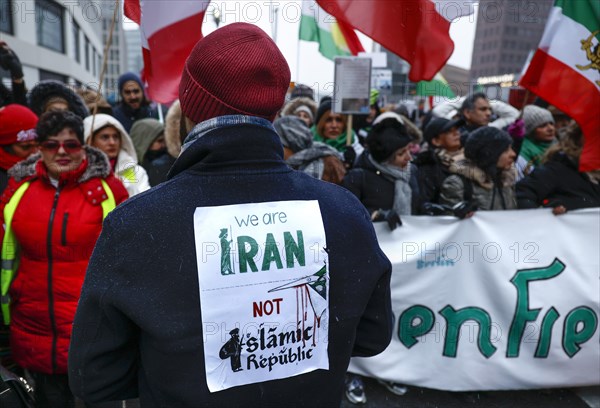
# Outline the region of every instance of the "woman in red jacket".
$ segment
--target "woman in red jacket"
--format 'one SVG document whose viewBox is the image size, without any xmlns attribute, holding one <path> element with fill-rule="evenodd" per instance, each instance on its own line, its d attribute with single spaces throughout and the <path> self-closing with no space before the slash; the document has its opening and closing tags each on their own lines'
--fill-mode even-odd
<svg viewBox="0 0 600 408">
<path fill-rule="evenodd" d="M 36 385 L 36 398 L 39 406 L 73 406 L 74 400 L 68 386 L 67 371 L 67 354 L 75 311 L 89 258 L 102 227 L 102 220 L 110 210 L 128 197 L 125 187 L 112 175 L 107 157 L 96 149 L 83 145 L 83 125 L 80 118 L 68 111 L 50 111 L 41 117 L 36 127 L 40 152 L 9 169 L 9 182 L 0 202 L 0 220 L 4 228 L 2 232 L 2 269 L 1 274 L 2 310 L 5 323 L 10 323 L 11 348 L 16 362 L 31 373 Z"/>
</svg>

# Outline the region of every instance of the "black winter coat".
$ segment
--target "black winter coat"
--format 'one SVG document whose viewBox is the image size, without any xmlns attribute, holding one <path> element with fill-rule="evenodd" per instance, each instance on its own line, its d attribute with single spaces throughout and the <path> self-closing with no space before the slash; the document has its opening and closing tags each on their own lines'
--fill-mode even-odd
<svg viewBox="0 0 600 408">
<path fill-rule="evenodd" d="M 112 116 L 116 118 L 123 126 L 127 132 L 130 132 L 132 126 L 134 122 L 141 119 L 150 118 L 159 119 L 158 110 L 147 104 L 142 105 L 139 109 L 134 110 L 128 105 L 124 102 L 121 102 L 113 108 L 113 112 Z"/>
<path fill-rule="evenodd" d="M 388 210 L 393 208 L 394 195 L 395 187 L 394 183 L 383 176 L 380 171 L 373 166 L 368 159 L 368 152 L 364 152 L 359 158 L 354 168 L 348 172 L 344 178 L 342 185 L 354 194 L 363 203 L 370 215 L 378 209 Z M 418 180 L 418 172 L 417 168 L 414 164 L 410 164 L 411 168 L 411 175 L 409 183 L 412 193 L 412 214 L 418 214 L 420 210 L 420 198 Z"/>
<path fill-rule="evenodd" d="M 418 154 L 413 163 L 418 167 L 418 181 L 420 197 L 423 203 L 428 202 L 439 204 L 440 193 L 443 182 L 451 173 L 448 168 L 440 159 L 434 150 L 427 150 Z"/>
<path fill-rule="evenodd" d="M 550 161 L 535 168 L 531 174 L 517 183 L 516 190 L 518 207 L 522 209 L 561 205 L 565 206 L 567 210 L 595 207 L 600 207 L 600 185 L 592 183 L 587 174 L 579 172 L 576 164 L 563 153 L 556 153 Z"/>
<path fill-rule="evenodd" d="M 246 124 L 217 128 L 199 138 L 180 155 L 169 174 L 170 180 L 127 201 L 108 216 L 90 262 L 77 311 L 69 356 L 69 381 L 74 394 L 89 402 L 135 398 L 139 395 L 142 407 L 259 407 L 339 407 L 343 393 L 345 373 L 351 356 L 371 356 L 382 352 L 390 341 L 393 328 L 390 294 L 391 264 L 379 247 L 369 216 L 354 196 L 341 187 L 315 179 L 301 172 L 292 170 L 285 164 L 280 139 L 273 129 Z M 286 200 L 318 200 L 326 234 L 330 268 L 329 299 L 330 312 L 328 344 L 329 370 L 318 370 L 288 378 L 234 387 L 223 391 L 210 393 L 206 382 L 197 263 L 193 219 L 196 207 L 279 201 Z"/>
</svg>

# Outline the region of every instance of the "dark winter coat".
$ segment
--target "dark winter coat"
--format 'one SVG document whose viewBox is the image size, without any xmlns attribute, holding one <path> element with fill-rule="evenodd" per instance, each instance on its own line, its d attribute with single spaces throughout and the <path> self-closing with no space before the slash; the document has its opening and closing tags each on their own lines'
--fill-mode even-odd
<svg viewBox="0 0 600 408">
<path fill-rule="evenodd" d="M 150 186 L 153 187 L 167 180 L 167 175 L 171 167 L 176 160 L 165 151 L 163 154 L 155 158 L 148 154 L 145 155 L 144 159 L 141 164 L 146 171 L 148 175 L 149 181 Z"/>
<path fill-rule="evenodd" d="M 281 143 L 274 129 L 250 124 L 240 124 L 214 128 L 186 148 L 178 158 L 167 182 L 134 197 L 109 215 L 90 262 L 76 318 L 69 358 L 71 390 L 87 402 L 128 399 L 140 396 L 141 406 L 199 407 L 266 406 L 339 407 L 343 390 L 344 377 L 351 355 L 371 356 L 384 350 L 391 339 L 392 321 L 389 284 L 391 265 L 379 248 L 368 214 L 352 194 L 338 186 L 317 180 L 301 172 L 292 170 L 284 163 Z M 193 222 L 194 211 L 198 207 L 278 201 L 318 200 L 326 234 L 330 269 L 329 370 L 319 370 L 289 378 L 235 387 L 210 394 L 206 383 L 197 263 Z"/>
<path fill-rule="evenodd" d="M 123 126 L 127 132 L 130 132 L 132 126 L 135 121 L 146 118 L 151 118 L 158 119 L 158 113 L 157 108 L 155 108 L 150 105 L 146 104 L 135 110 L 125 103 L 121 102 L 113 108 L 113 115 Z"/>
<path fill-rule="evenodd" d="M 549 162 L 535 168 L 531 174 L 520 181 L 516 187 L 518 208 L 536 208 L 546 205 L 552 206 L 561 205 L 565 206 L 568 211 L 583 208 L 600 207 L 600 185 L 592 182 L 587 174 L 579 172 L 576 164 L 563 153 L 556 153 Z"/>
<path fill-rule="evenodd" d="M 385 210 L 393 209 L 395 186 L 394 182 L 384 177 L 379 170 L 374 167 L 367 158 L 368 152 L 364 152 L 359 158 L 354 168 L 348 172 L 344 178 L 342 185 L 354 194 L 363 204 L 370 214 L 380 209 Z M 412 193 L 412 214 L 417 214 L 420 210 L 420 198 L 418 180 L 418 170 L 414 164 L 409 164 L 411 167 L 411 174 L 409 183 Z"/>
<path fill-rule="evenodd" d="M 418 181 L 420 197 L 423 203 L 427 202 L 439 204 L 441 188 L 444 180 L 451 174 L 449 167 L 450 163 L 443 161 L 438 155 L 437 150 L 428 149 L 418 154 L 413 162 L 418 167 Z"/>
<path fill-rule="evenodd" d="M 11 299 L 11 346 L 13 358 L 21 367 L 46 374 L 65 374 L 67 370 L 67 354 L 75 312 L 88 261 L 102 227 L 104 191 L 100 180 L 105 179 L 113 193 L 117 204 L 125 200 L 128 195 L 122 183 L 110 174 L 110 165 L 106 156 L 96 149 L 86 148 L 88 160 L 78 169 L 61 175 L 59 190 L 49 183 L 46 170 L 38 154 L 30 157 L 11 168 L 9 183 L 2 197 L 0 205 L 0 223 L 4 223 L 4 208 L 17 189 L 27 180 L 31 183 L 20 200 L 12 220 L 12 227 L 20 247 L 20 263 L 9 292 Z M 0 240 L 4 238 L 3 228 L 0 233 Z"/>
</svg>

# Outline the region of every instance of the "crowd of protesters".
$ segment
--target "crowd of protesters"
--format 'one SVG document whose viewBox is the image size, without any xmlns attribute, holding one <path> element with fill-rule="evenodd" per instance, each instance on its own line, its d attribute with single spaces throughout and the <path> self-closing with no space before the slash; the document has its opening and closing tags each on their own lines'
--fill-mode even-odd
<svg viewBox="0 0 600 408">
<path fill-rule="evenodd" d="M 0 44 L 0 64 L 13 75 L 12 89 L 0 89 L 0 214 L 4 228 L 0 235 L 2 242 L 2 309 L 10 337 L 10 360 L 5 338 L 1 339 L 4 362 L 13 361 L 35 382 L 37 402 L 51 406 L 69 406 L 75 400 L 68 388 L 66 361 L 72 323 L 87 264 L 107 212 L 128 198 L 166 181 L 170 169 L 181 151 L 180 106 L 176 101 L 164 115 L 145 97 L 142 81 L 133 73 L 123 74 L 118 83 L 121 101 L 114 107 L 92 90 L 77 90 L 57 81 L 40 81 L 27 92 L 18 56 L 4 44 Z M 345 187 L 361 201 L 375 222 L 387 222 L 391 229 L 401 226 L 404 215 L 452 215 L 463 218 L 472 216 L 475 212 L 550 207 L 556 215 L 583 208 L 600 207 L 600 169 L 583 173 L 577 167 L 585 139 L 576 123 L 542 101 L 519 110 L 503 102 L 490 100 L 482 92 L 439 105 L 427 112 L 422 105 L 411 115 L 402 105 L 380 109 L 377 92 L 371 93 L 371 114 L 355 117 L 352 128 L 348 128 L 347 116 L 333 112 L 331 98 L 326 97 L 317 102 L 310 87 L 299 86 L 292 90 L 273 125 L 283 145 L 283 158 L 288 166 L 318 179 Z M 351 402 L 359 404 L 367 400 L 360 377 L 348 376 L 346 395 Z M 407 389 L 400 384 L 382 382 L 392 392 L 401 396 Z"/>
</svg>

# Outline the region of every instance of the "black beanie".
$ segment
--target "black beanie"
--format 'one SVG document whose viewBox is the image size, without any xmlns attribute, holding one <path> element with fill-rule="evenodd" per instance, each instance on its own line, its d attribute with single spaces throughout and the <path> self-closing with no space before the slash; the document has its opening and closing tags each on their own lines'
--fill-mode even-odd
<svg viewBox="0 0 600 408">
<path fill-rule="evenodd" d="M 316 115 L 315 119 L 314 124 L 317 125 L 324 114 L 332 109 L 332 101 L 331 97 L 327 96 L 321 99 Z"/>
<path fill-rule="evenodd" d="M 470 133 L 465 143 L 464 151 L 465 157 L 473 162 L 488 174 L 495 174 L 498 160 L 501 154 L 507 150 L 512 143 L 512 140 L 508 133 L 496 128 L 488 126 L 483 126 Z"/>
<path fill-rule="evenodd" d="M 373 127 L 368 136 L 366 142 L 370 153 L 374 160 L 380 163 L 388 159 L 399 149 L 403 148 L 413 141 L 406 129 L 399 121 L 393 118 L 387 118 L 378 123 Z"/>
</svg>

